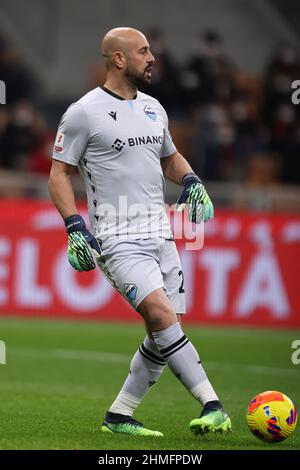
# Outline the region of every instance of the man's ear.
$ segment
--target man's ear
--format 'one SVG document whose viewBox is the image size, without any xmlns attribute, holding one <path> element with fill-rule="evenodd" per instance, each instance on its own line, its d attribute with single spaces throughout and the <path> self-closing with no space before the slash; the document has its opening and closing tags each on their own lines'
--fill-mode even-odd
<svg viewBox="0 0 300 470">
<path fill-rule="evenodd" d="M 124 54 L 122 52 L 118 52 L 118 51 L 114 53 L 114 60 L 115 64 L 118 69 L 122 69 L 124 68 L 126 59 Z"/>
</svg>

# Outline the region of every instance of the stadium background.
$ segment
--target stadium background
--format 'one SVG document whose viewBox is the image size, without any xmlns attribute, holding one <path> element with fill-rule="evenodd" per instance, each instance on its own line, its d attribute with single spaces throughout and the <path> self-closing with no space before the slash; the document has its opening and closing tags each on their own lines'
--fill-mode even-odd
<svg viewBox="0 0 300 470">
<path fill-rule="evenodd" d="M 25 2 L 2 0 L 0 8 L 0 79 L 6 83 L 6 104 L 0 106 L 0 340 L 4 340 L 13 365 L 0 366 L 0 387 L 2 412 L 10 417 L 9 431 L 16 407 L 29 407 L 37 389 L 41 397 L 58 382 L 69 389 L 69 379 L 79 396 L 84 387 L 70 380 L 71 371 L 65 361 L 84 357 L 102 362 L 90 365 L 92 377 L 80 370 L 91 388 L 93 375 L 108 368 L 113 354 L 123 355 L 116 369 L 116 376 L 103 379 L 108 390 L 103 411 L 117 392 L 126 368 L 124 357 L 128 352 L 128 362 L 143 334 L 141 321 L 98 272 L 79 274 L 72 270 L 66 260 L 66 237 L 61 219 L 49 201 L 47 182 L 53 142 L 60 117 L 68 105 L 104 80 L 104 70 L 99 55 L 99 39 L 109 29 L 117 25 L 129 25 L 145 31 L 156 59 L 152 86 L 147 92 L 158 98 L 167 109 L 174 142 L 205 182 L 216 208 L 216 218 L 206 226 L 204 250 L 184 250 L 184 240 L 178 243 L 184 271 L 189 314 L 186 319 L 190 334 L 212 364 L 223 363 L 229 377 L 239 367 L 242 375 L 252 374 L 250 384 L 233 379 L 236 389 L 240 410 L 244 409 L 252 395 L 269 388 L 280 388 L 295 400 L 299 392 L 299 367 L 291 362 L 292 342 L 300 336 L 299 266 L 300 256 L 300 107 L 292 103 L 292 82 L 300 79 L 299 32 L 300 15 L 299 6 L 295 1 L 200 0 L 151 2 L 131 0 L 94 1 L 60 0 L 29 0 Z M 23 440 L 19 434 L 3 439 L 0 448 L 41 448 L 54 445 L 51 439 Z M 229 386 L 224 388 L 225 373 L 211 364 L 212 373 L 228 401 L 232 399 Z M 86 216 L 82 182 L 74 175 L 74 183 L 82 214 Z M 166 201 L 172 205 L 181 189 L 169 183 Z M 54 377 L 49 357 L 59 360 L 58 376 Z M 93 398 L 95 407 L 101 393 L 99 380 Z M 64 440 L 63 428 L 59 439 L 67 449 L 73 441 Z M 78 448 L 95 445 L 93 437 L 87 445 L 78 440 Z M 189 400 L 178 394 L 178 406 Z M 163 386 L 172 388 L 170 376 Z M 247 446 L 247 432 L 240 446 Z M 14 397 L 7 409 L 7 396 Z M 243 431 L 241 414 L 236 414 Z M 46 380 L 41 370 L 50 372 Z M 109 364 L 102 365 L 104 354 Z M 62 416 L 67 411 L 61 403 Z"/>
</svg>

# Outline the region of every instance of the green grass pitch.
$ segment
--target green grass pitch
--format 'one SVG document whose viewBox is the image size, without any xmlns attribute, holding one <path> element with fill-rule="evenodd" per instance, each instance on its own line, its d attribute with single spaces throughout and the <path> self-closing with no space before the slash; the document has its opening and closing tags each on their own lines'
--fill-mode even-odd
<svg viewBox="0 0 300 470">
<path fill-rule="evenodd" d="M 135 417 L 149 427 L 164 432 L 165 438 L 138 438 L 131 436 L 101 434 L 100 427 L 103 416 L 119 390 L 127 374 L 131 357 L 144 336 L 144 327 L 140 324 L 59 322 L 46 320 L 23 320 L 19 318 L 1 317 L 0 322 L 0 339 L 6 342 L 7 356 L 7 365 L 0 365 L 0 449 L 139 449 L 143 450 L 184 449 L 198 450 L 213 449 L 300 449 L 300 424 L 289 439 L 277 444 L 266 444 L 259 441 L 248 431 L 245 416 L 245 412 L 250 399 L 258 393 L 267 390 L 281 390 L 300 407 L 300 367 L 291 363 L 291 341 L 300 338 L 300 331 L 289 331 L 229 328 L 186 327 L 185 331 L 197 348 L 208 375 L 232 419 L 233 433 L 229 435 L 208 435 L 196 439 L 187 428 L 190 420 L 199 415 L 200 407 L 168 369 L 156 383 L 135 413 Z"/>
</svg>

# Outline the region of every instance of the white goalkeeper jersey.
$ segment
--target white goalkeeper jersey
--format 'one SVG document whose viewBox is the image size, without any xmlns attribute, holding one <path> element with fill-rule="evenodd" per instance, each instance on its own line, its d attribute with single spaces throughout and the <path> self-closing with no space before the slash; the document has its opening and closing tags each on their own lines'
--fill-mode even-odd
<svg viewBox="0 0 300 470">
<path fill-rule="evenodd" d="M 164 201 L 165 182 L 159 159 L 173 154 L 176 150 L 168 129 L 168 119 L 165 111 L 156 99 L 140 92 L 131 100 L 126 100 L 104 88 L 97 87 L 69 107 L 60 122 L 53 150 L 53 158 L 78 167 L 85 183 L 91 227 L 95 236 L 101 239 L 116 237 L 137 239 L 148 238 L 171 238 L 172 234 L 165 210 Z"/>
</svg>

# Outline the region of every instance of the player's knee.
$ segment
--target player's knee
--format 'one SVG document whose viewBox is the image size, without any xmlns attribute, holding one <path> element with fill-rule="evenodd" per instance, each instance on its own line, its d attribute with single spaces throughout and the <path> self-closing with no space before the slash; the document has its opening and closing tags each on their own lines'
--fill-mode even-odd
<svg viewBox="0 0 300 470">
<path fill-rule="evenodd" d="M 164 329 L 173 324 L 177 321 L 176 313 L 167 297 L 164 293 L 165 292 L 157 291 L 148 296 L 139 306 L 139 311 L 143 317 L 146 323 L 148 331 L 158 331 Z"/>
<path fill-rule="evenodd" d="M 148 312 L 146 321 L 148 325 L 152 331 L 157 331 L 162 330 L 170 326 L 175 323 L 176 323 L 177 319 L 176 314 L 174 310 L 168 306 L 161 304 L 160 306 L 159 304 L 152 307 Z"/>
</svg>

